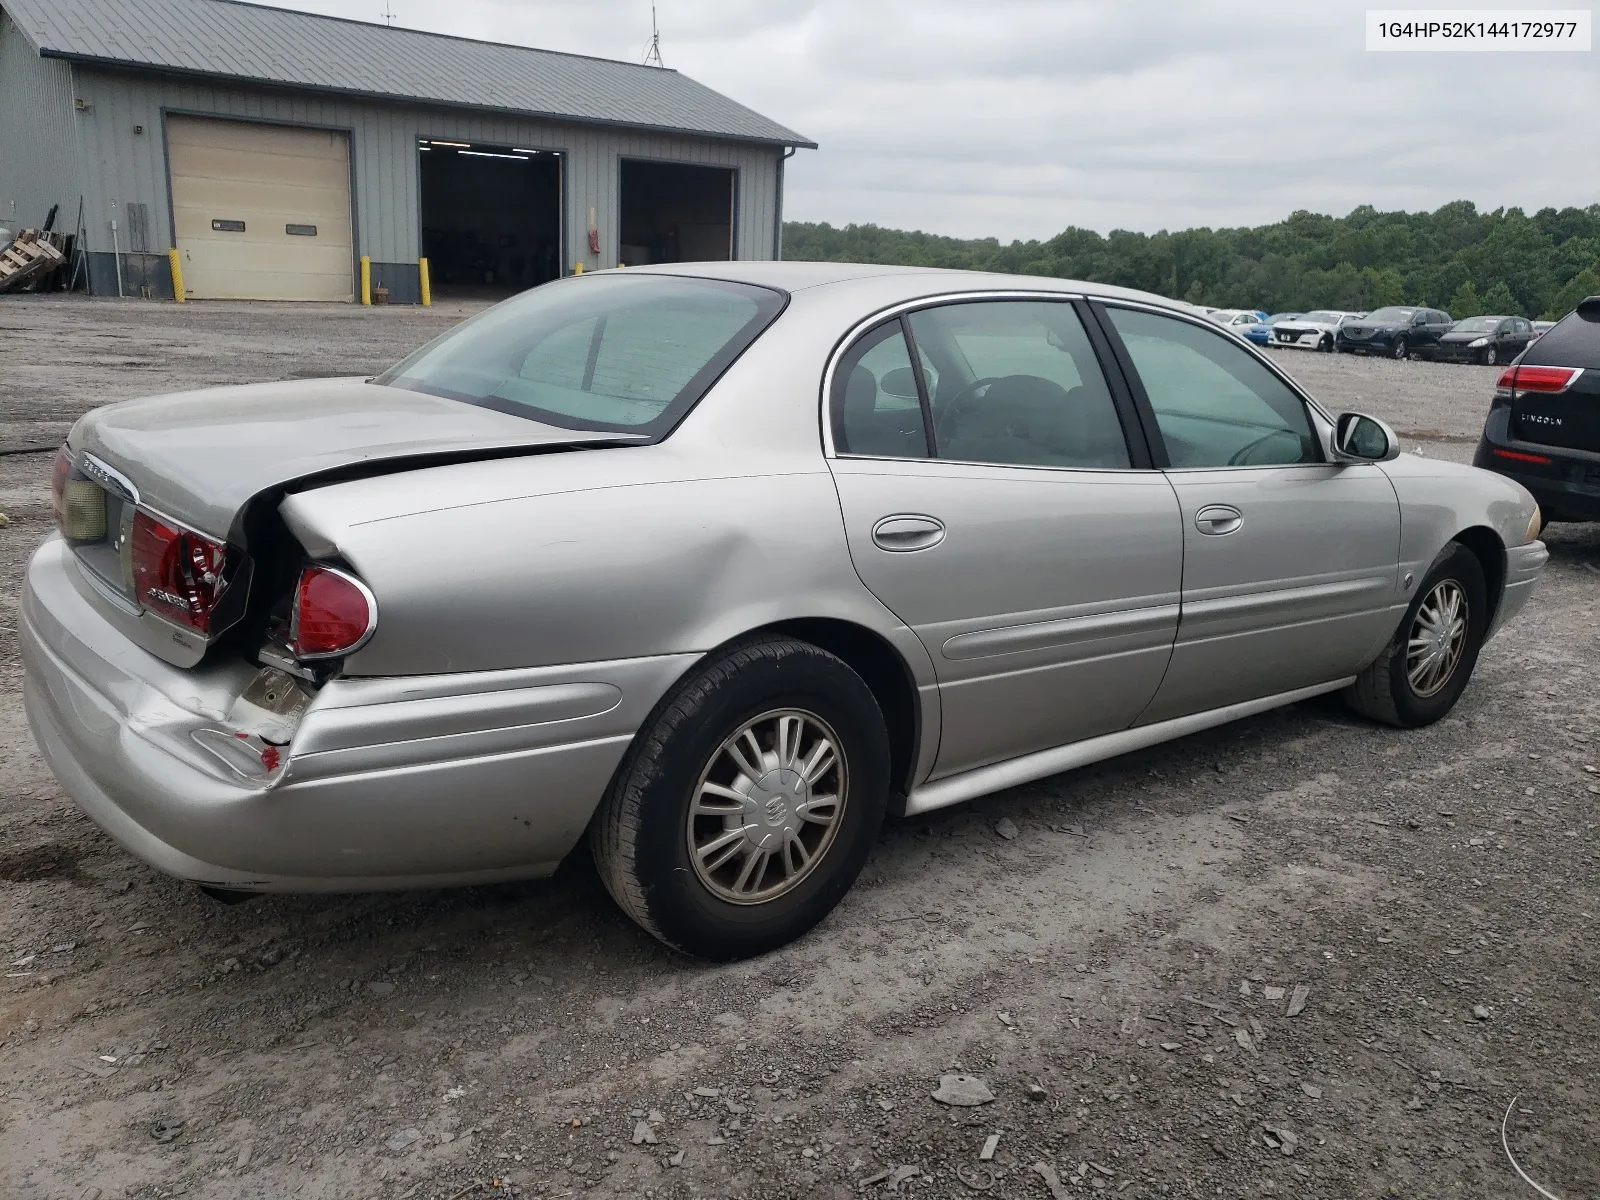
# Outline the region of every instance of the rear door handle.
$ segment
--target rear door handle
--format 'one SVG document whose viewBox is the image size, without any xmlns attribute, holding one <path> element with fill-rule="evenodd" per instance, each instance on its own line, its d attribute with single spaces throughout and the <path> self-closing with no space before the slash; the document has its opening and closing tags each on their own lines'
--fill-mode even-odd
<svg viewBox="0 0 1600 1200">
<path fill-rule="evenodd" d="M 942 522 L 933 517 L 911 514 L 897 514 L 882 518 L 873 526 L 872 535 L 874 543 L 883 550 L 896 553 L 910 552 L 931 548 L 939 544 L 945 537 L 946 529 Z"/>
<path fill-rule="evenodd" d="M 1238 530 L 1242 525 L 1242 513 L 1237 509 L 1229 505 L 1209 505 L 1199 510 L 1195 517 L 1195 526 L 1200 533 L 1210 536 L 1220 536 L 1230 534 Z"/>
</svg>

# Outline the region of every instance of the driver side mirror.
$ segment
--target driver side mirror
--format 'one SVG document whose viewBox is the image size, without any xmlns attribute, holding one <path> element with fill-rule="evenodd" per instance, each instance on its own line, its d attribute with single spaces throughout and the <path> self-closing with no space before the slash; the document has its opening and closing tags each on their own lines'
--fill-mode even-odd
<svg viewBox="0 0 1600 1200">
<path fill-rule="evenodd" d="M 1349 462 L 1385 462 L 1397 458 L 1400 452 L 1399 439 L 1391 427 L 1381 420 L 1361 413 L 1347 412 L 1337 417 L 1332 444 L 1334 459 Z"/>
</svg>

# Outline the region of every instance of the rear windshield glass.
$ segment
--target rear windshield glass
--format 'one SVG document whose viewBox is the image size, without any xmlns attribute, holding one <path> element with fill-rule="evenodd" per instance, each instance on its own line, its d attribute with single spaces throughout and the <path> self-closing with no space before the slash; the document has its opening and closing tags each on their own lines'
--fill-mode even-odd
<svg viewBox="0 0 1600 1200">
<path fill-rule="evenodd" d="M 1523 356 L 1522 360 L 1525 364 L 1576 367 L 1587 370 L 1600 369 L 1600 320 L 1586 319 L 1576 311 L 1569 314 L 1533 342 Z"/>
<path fill-rule="evenodd" d="M 566 428 L 665 434 L 781 311 L 787 297 L 771 289 L 730 282 L 639 273 L 573 278 L 536 288 L 492 308 L 444 335 L 379 377 L 376 382 L 487 407 Z"/>
</svg>

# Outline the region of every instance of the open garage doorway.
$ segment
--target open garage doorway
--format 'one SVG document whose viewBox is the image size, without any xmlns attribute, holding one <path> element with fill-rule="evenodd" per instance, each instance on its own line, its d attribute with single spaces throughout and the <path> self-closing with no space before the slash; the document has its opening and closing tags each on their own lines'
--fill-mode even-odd
<svg viewBox="0 0 1600 1200">
<path fill-rule="evenodd" d="M 734 258 L 733 235 L 736 171 L 729 169 L 640 160 L 623 159 L 621 163 L 621 235 L 620 262 L 630 265 L 701 261 L 722 261 Z"/>
<path fill-rule="evenodd" d="M 428 257 L 433 291 L 442 296 L 499 298 L 549 281 L 560 276 L 562 155 L 526 148 L 481 145 L 432 139 L 419 143 L 423 256 Z"/>
</svg>

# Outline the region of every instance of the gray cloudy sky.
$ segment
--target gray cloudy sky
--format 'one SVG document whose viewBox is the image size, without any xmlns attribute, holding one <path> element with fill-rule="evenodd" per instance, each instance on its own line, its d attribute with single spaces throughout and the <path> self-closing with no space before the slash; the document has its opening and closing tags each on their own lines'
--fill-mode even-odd
<svg viewBox="0 0 1600 1200">
<path fill-rule="evenodd" d="M 1600 200 L 1600 50 L 1583 53 L 1377 54 L 1364 51 L 1364 4 L 1347 0 L 882 0 L 658 0 L 665 63 L 820 142 L 791 161 L 785 209 L 789 219 L 868 222 L 962 236 L 1047 237 L 1068 225 L 1141 230 L 1264 223 L 1300 208 L 1342 214 L 1358 204 L 1415 210 L 1466 197 L 1482 207 L 1586 205 Z M 650 0 L 390 0 L 397 25 L 638 61 L 648 40 Z M 379 19 L 386 0 L 294 0 L 285 6 L 359 19 Z M 1545 0 L 1519 7 L 1579 7 L 1579 0 Z"/>
</svg>

